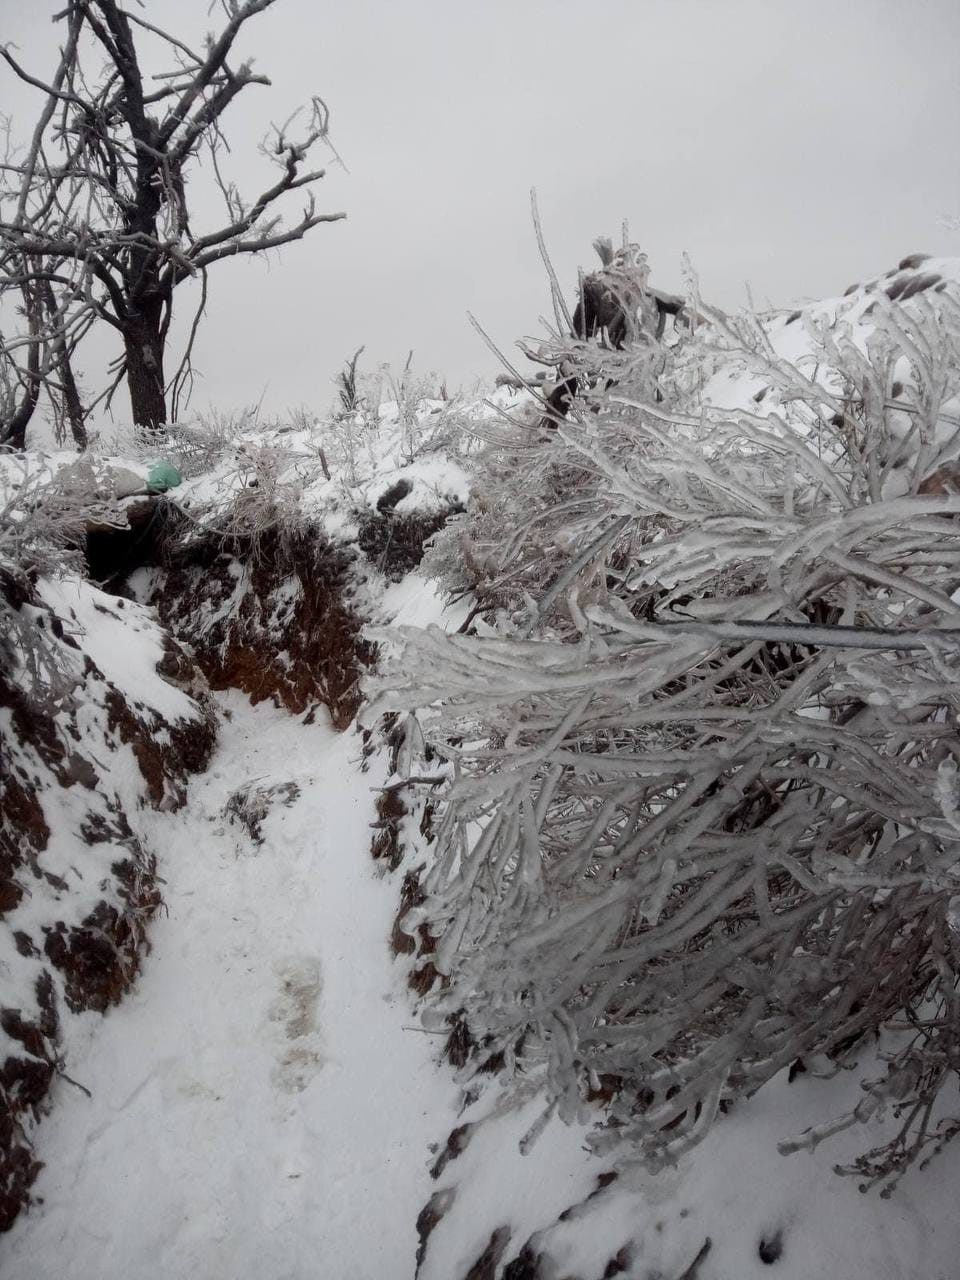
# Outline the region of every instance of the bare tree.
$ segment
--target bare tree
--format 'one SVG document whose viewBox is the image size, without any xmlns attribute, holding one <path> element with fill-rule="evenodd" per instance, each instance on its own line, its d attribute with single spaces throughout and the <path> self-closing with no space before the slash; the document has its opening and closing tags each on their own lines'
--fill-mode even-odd
<svg viewBox="0 0 960 1280">
<path fill-rule="evenodd" d="M 25 332 L 16 332 L 7 339 L 0 333 L 0 445 L 21 450 L 25 445 L 27 427 L 40 400 L 41 390 L 46 390 L 54 412 L 58 439 L 64 436 L 66 423 L 79 449 L 85 449 L 87 441 L 85 414 L 72 364 L 72 356 L 79 334 L 68 335 L 64 323 L 64 304 L 56 298 L 50 275 L 34 272 L 29 263 L 22 261 L 19 270 L 0 280 L 0 302 L 10 293 L 18 300 L 17 313 L 23 317 Z M 81 324 L 80 335 L 90 326 Z"/>
<path fill-rule="evenodd" d="M 64 423 L 68 423 L 74 440 L 80 450 L 86 448 L 87 438 L 84 412 L 79 390 L 72 366 L 71 352 L 59 322 L 58 306 L 50 280 L 43 279 L 39 284 L 43 315 L 48 327 L 48 339 L 54 363 L 54 376 L 48 376 L 46 386 L 55 407 L 59 412 L 60 428 L 58 432 L 58 439 L 65 434 Z"/>
<path fill-rule="evenodd" d="M 41 311 L 40 300 L 35 284 L 24 276 L 17 283 L 22 302 L 22 311 L 27 327 L 27 336 L 20 341 L 26 350 L 26 365 L 20 366 L 8 350 L 4 349 L 4 393 L 5 411 L 0 434 L 0 444 L 20 449 L 24 447 L 27 426 L 38 402 L 42 383 L 41 364 L 40 319 Z"/>
<path fill-rule="evenodd" d="M 17 411 L 26 410 L 38 378 L 54 375 L 71 423 L 77 407 L 75 380 L 67 373 L 70 353 L 92 324 L 100 320 L 114 327 L 123 343 L 123 357 L 105 399 L 125 377 L 135 423 L 153 429 L 167 420 L 167 406 L 190 371 L 190 354 L 200 314 L 192 326 L 186 352 L 172 379 L 164 371 L 175 289 L 189 278 L 202 280 L 201 310 L 205 301 L 207 268 L 226 258 L 263 252 L 301 238 L 315 226 L 344 218 L 344 213 L 318 213 L 312 192 L 296 220 L 284 225 L 280 208 L 285 195 L 321 180 L 325 170 L 305 168 L 308 154 L 328 133 L 328 110 L 319 96 L 280 126 L 273 125 L 260 150 L 279 169 L 275 180 L 253 198 L 246 198 L 222 172 L 224 112 L 248 85 L 271 83 L 247 62 L 230 65 L 235 42 L 245 24 L 275 0 L 221 0 L 226 22 L 219 35 L 209 35 L 201 52 L 112 0 L 73 0 L 55 20 L 66 22 L 67 35 L 56 71 L 49 83 L 27 72 L 5 47 L 0 54 L 17 76 L 44 95 L 44 104 L 27 153 L 5 160 L 6 200 L 0 194 L 0 288 L 20 290 L 30 330 L 19 345 L 33 354 L 42 343 L 46 357 L 28 354 L 37 370 L 18 375 L 26 390 Z M 206 231 L 194 226 L 187 198 L 187 176 L 204 161 L 225 207 L 220 225 Z M 155 74 L 146 74 L 160 50 L 172 66 Z M 10 439 L 9 424 L 0 437 Z"/>
</svg>

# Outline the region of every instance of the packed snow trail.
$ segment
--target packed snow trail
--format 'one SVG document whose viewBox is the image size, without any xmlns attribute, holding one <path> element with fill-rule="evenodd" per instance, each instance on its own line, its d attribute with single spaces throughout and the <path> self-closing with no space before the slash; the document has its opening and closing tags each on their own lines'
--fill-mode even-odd
<svg viewBox="0 0 960 1280">
<path fill-rule="evenodd" d="M 69 1045 L 69 1074 L 93 1093 L 89 1099 L 61 1080 L 52 1114 L 39 1130 L 38 1155 L 47 1163 L 34 1189 L 44 1203 L 25 1213 L 0 1246 L 0 1273 L 8 1280 L 370 1280 L 414 1274 L 417 1214 L 430 1193 L 428 1145 L 455 1123 L 456 1086 L 434 1065 L 439 1041 L 414 1029 L 407 993 L 387 945 L 396 904 L 396 885 L 376 878 L 367 851 L 381 761 L 361 773 L 359 738 L 224 694 L 220 745 L 208 773 L 194 782 L 187 806 L 178 816 L 158 815 L 155 835 L 168 911 L 152 925 L 153 950 L 132 993 L 105 1018 L 93 1013 L 79 1019 L 84 1042 Z M 281 795 L 264 821 L 262 846 L 223 813 L 230 795 L 251 781 L 256 789 L 293 781 L 300 794 L 287 808 Z"/>
</svg>

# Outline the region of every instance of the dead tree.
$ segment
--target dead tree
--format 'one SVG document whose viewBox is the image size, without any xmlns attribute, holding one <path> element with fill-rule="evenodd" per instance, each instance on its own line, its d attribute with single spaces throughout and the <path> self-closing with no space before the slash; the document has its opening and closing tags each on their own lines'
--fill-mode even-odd
<svg viewBox="0 0 960 1280">
<path fill-rule="evenodd" d="M 27 428 L 45 390 L 52 406 L 59 440 L 64 436 L 68 427 L 78 449 L 83 450 L 87 445 L 86 414 L 71 361 L 78 337 L 67 333 L 64 323 L 64 306 L 56 297 L 51 280 L 53 273 L 39 274 L 23 263 L 20 270 L 0 281 L 0 304 L 9 293 L 18 299 L 17 313 L 25 319 L 25 332 L 17 332 L 6 338 L 0 333 L 0 447 L 19 449 L 25 447 Z"/>
<path fill-rule="evenodd" d="M 68 418 L 75 442 L 81 450 L 86 444 L 84 413 L 72 367 L 72 351 L 94 319 L 88 308 L 71 308 L 77 294 L 75 286 L 68 289 L 60 301 L 53 287 L 71 283 L 63 274 L 64 262 L 51 258 L 39 264 L 0 236 L 0 308 L 9 294 L 19 300 L 27 331 L 0 338 L 0 380 L 3 388 L 0 406 L 0 447 L 23 449 L 27 427 L 40 399 L 41 389 L 45 387 L 55 407 L 62 403 L 61 418 Z M 19 226 L 46 227 L 57 210 L 55 201 L 32 206 L 32 180 L 42 160 L 44 135 L 54 113 L 70 61 L 75 54 L 78 27 L 74 22 L 46 103 L 36 126 L 25 160 L 14 164 L 7 121 L 7 143 L 0 171 L 0 214 L 5 218 L 5 205 L 14 204 L 13 219 Z"/>
<path fill-rule="evenodd" d="M 80 337 L 88 330 L 92 317 L 81 311 L 69 322 L 72 296 L 58 297 L 53 281 L 59 279 L 56 267 L 40 272 L 27 259 L 14 265 L 8 259 L 0 284 L 0 305 L 22 318 L 9 336 L 0 335 L 0 447 L 22 449 L 25 445 L 27 427 L 40 401 L 41 391 L 46 391 L 55 415 L 58 439 L 65 436 L 67 426 L 79 450 L 87 447 L 86 416 L 73 367 L 73 354 Z"/>
<path fill-rule="evenodd" d="M 47 326 L 47 338 L 50 346 L 55 375 L 48 376 L 46 384 L 48 393 L 59 411 L 60 425 L 68 424 L 74 441 L 80 451 L 85 450 L 87 443 L 87 436 L 84 411 L 77 382 L 73 371 L 70 348 L 60 325 L 58 306 L 50 280 L 44 279 L 39 282 L 39 288 L 43 318 Z"/>
<path fill-rule="evenodd" d="M 247 86 L 271 83 L 248 63 L 232 64 L 233 47 L 244 25 L 276 0 L 222 0 L 227 21 L 219 35 L 209 35 L 200 52 L 113 0 L 73 0 L 56 19 L 66 21 L 67 36 L 56 71 L 49 83 L 27 72 L 6 48 L 0 54 L 15 74 L 44 95 L 44 105 L 27 154 L 4 163 L 8 200 L 0 200 L 0 279 L 9 288 L 45 283 L 57 296 L 50 363 L 53 370 L 94 321 L 111 325 L 123 344 L 122 364 L 104 399 L 126 379 L 134 423 L 152 429 L 167 421 L 167 403 L 187 374 L 196 325 L 192 327 L 187 351 L 172 379 L 164 371 L 176 287 L 189 279 L 202 280 L 206 296 L 206 273 L 213 264 L 238 255 L 261 253 L 299 239 L 318 224 L 344 218 L 344 213 L 318 213 L 312 192 L 296 220 L 285 226 L 280 210 L 287 194 L 320 181 L 325 170 L 305 168 L 308 152 L 328 135 L 328 110 L 319 96 L 281 126 L 273 126 L 260 151 L 277 167 L 276 179 L 253 198 L 245 198 L 224 173 L 223 114 Z M 203 155 L 225 208 L 221 224 L 205 230 L 196 225 L 187 198 L 188 180 Z M 153 62 L 161 49 L 173 65 L 147 78 L 145 49 Z M 62 395 L 70 395 L 61 375 Z"/>
<path fill-rule="evenodd" d="M 4 361 L 5 413 L 0 425 L 0 446 L 21 450 L 25 447 L 26 430 L 38 402 L 43 379 L 41 361 L 42 302 L 37 284 L 25 277 L 19 280 L 18 287 L 22 302 L 22 311 L 27 327 L 27 334 L 23 342 L 27 355 L 23 367 L 7 356 Z"/>
</svg>

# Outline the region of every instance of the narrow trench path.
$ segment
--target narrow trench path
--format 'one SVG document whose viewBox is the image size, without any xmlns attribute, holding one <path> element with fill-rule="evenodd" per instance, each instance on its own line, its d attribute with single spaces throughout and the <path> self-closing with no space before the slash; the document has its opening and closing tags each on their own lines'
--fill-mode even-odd
<svg viewBox="0 0 960 1280">
<path fill-rule="evenodd" d="M 352 731 L 338 736 L 327 724 L 305 725 L 282 711 L 226 693 L 218 748 L 207 774 L 194 780 L 187 805 L 177 816 L 157 815 L 153 834 L 168 908 L 152 927 L 153 950 L 131 995 L 105 1018 L 85 1016 L 70 1051 L 68 1071 L 93 1097 L 59 1082 L 52 1114 L 38 1130 L 37 1152 L 46 1163 L 34 1190 L 45 1202 L 24 1216 L 0 1246 L 0 1272 L 8 1280 L 374 1280 L 413 1275 L 417 1214 L 430 1194 L 428 1142 L 443 1139 L 454 1121 L 456 1091 L 448 1073 L 436 1068 L 437 1040 L 412 1028 L 409 1004 L 387 944 L 397 887 L 376 877 L 368 851 L 375 793 L 384 765 L 374 757 L 361 773 L 359 739 Z M 279 800 L 263 823 L 263 845 L 223 815 L 229 795 L 251 781 L 256 788 L 293 781 L 300 793 L 288 807 Z"/>
</svg>

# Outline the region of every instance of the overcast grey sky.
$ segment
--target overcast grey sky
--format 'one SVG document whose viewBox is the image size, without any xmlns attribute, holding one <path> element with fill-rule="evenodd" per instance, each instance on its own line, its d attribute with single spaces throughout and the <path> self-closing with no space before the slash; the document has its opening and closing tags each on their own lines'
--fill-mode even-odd
<svg viewBox="0 0 960 1280">
<path fill-rule="evenodd" d="M 345 357 L 363 343 L 367 368 L 385 360 L 398 366 L 412 347 L 415 369 L 446 374 L 450 388 L 496 372 L 495 363 L 466 321 L 470 309 L 502 346 L 538 329 L 550 299 L 530 224 L 528 190 L 535 185 L 551 254 L 563 285 L 573 294 L 578 265 L 592 266 L 592 237 L 618 233 L 622 218 L 649 254 L 654 285 L 679 287 L 681 254 L 687 250 L 699 272 L 704 296 L 727 308 L 740 304 L 748 281 L 759 304 L 838 293 L 851 281 L 882 272 L 908 252 L 960 253 L 960 235 L 941 222 L 960 213 L 960 2 L 953 0 L 333 0 L 282 0 L 249 23 L 241 49 L 274 84 L 246 89 L 225 118 L 233 174 L 253 192 L 264 175 L 255 148 L 265 126 L 317 92 L 332 108 L 332 137 L 349 172 L 331 162 L 317 193 L 320 208 L 347 210 L 348 221 L 322 227 L 267 261 L 237 261 L 211 269 L 211 301 L 194 360 L 202 375 L 192 407 L 236 408 L 261 398 L 270 411 L 302 404 L 325 410 L 334 395 L 331 380 Z M 52 68 L 58 30 L 48 20 L 63 0 L 0 0 L 0 40 L 16 43 L 28 68 L 47 75 Z M 205 0 L 146 0 L 145 16 L 191 43 L 220 22 Z M 24 137 L 33 123 L 38 100 L 1 69 L 0 102 Z M 81 362 L 92 386 L 102 374 L 93 352 Z"/>
</svg>

